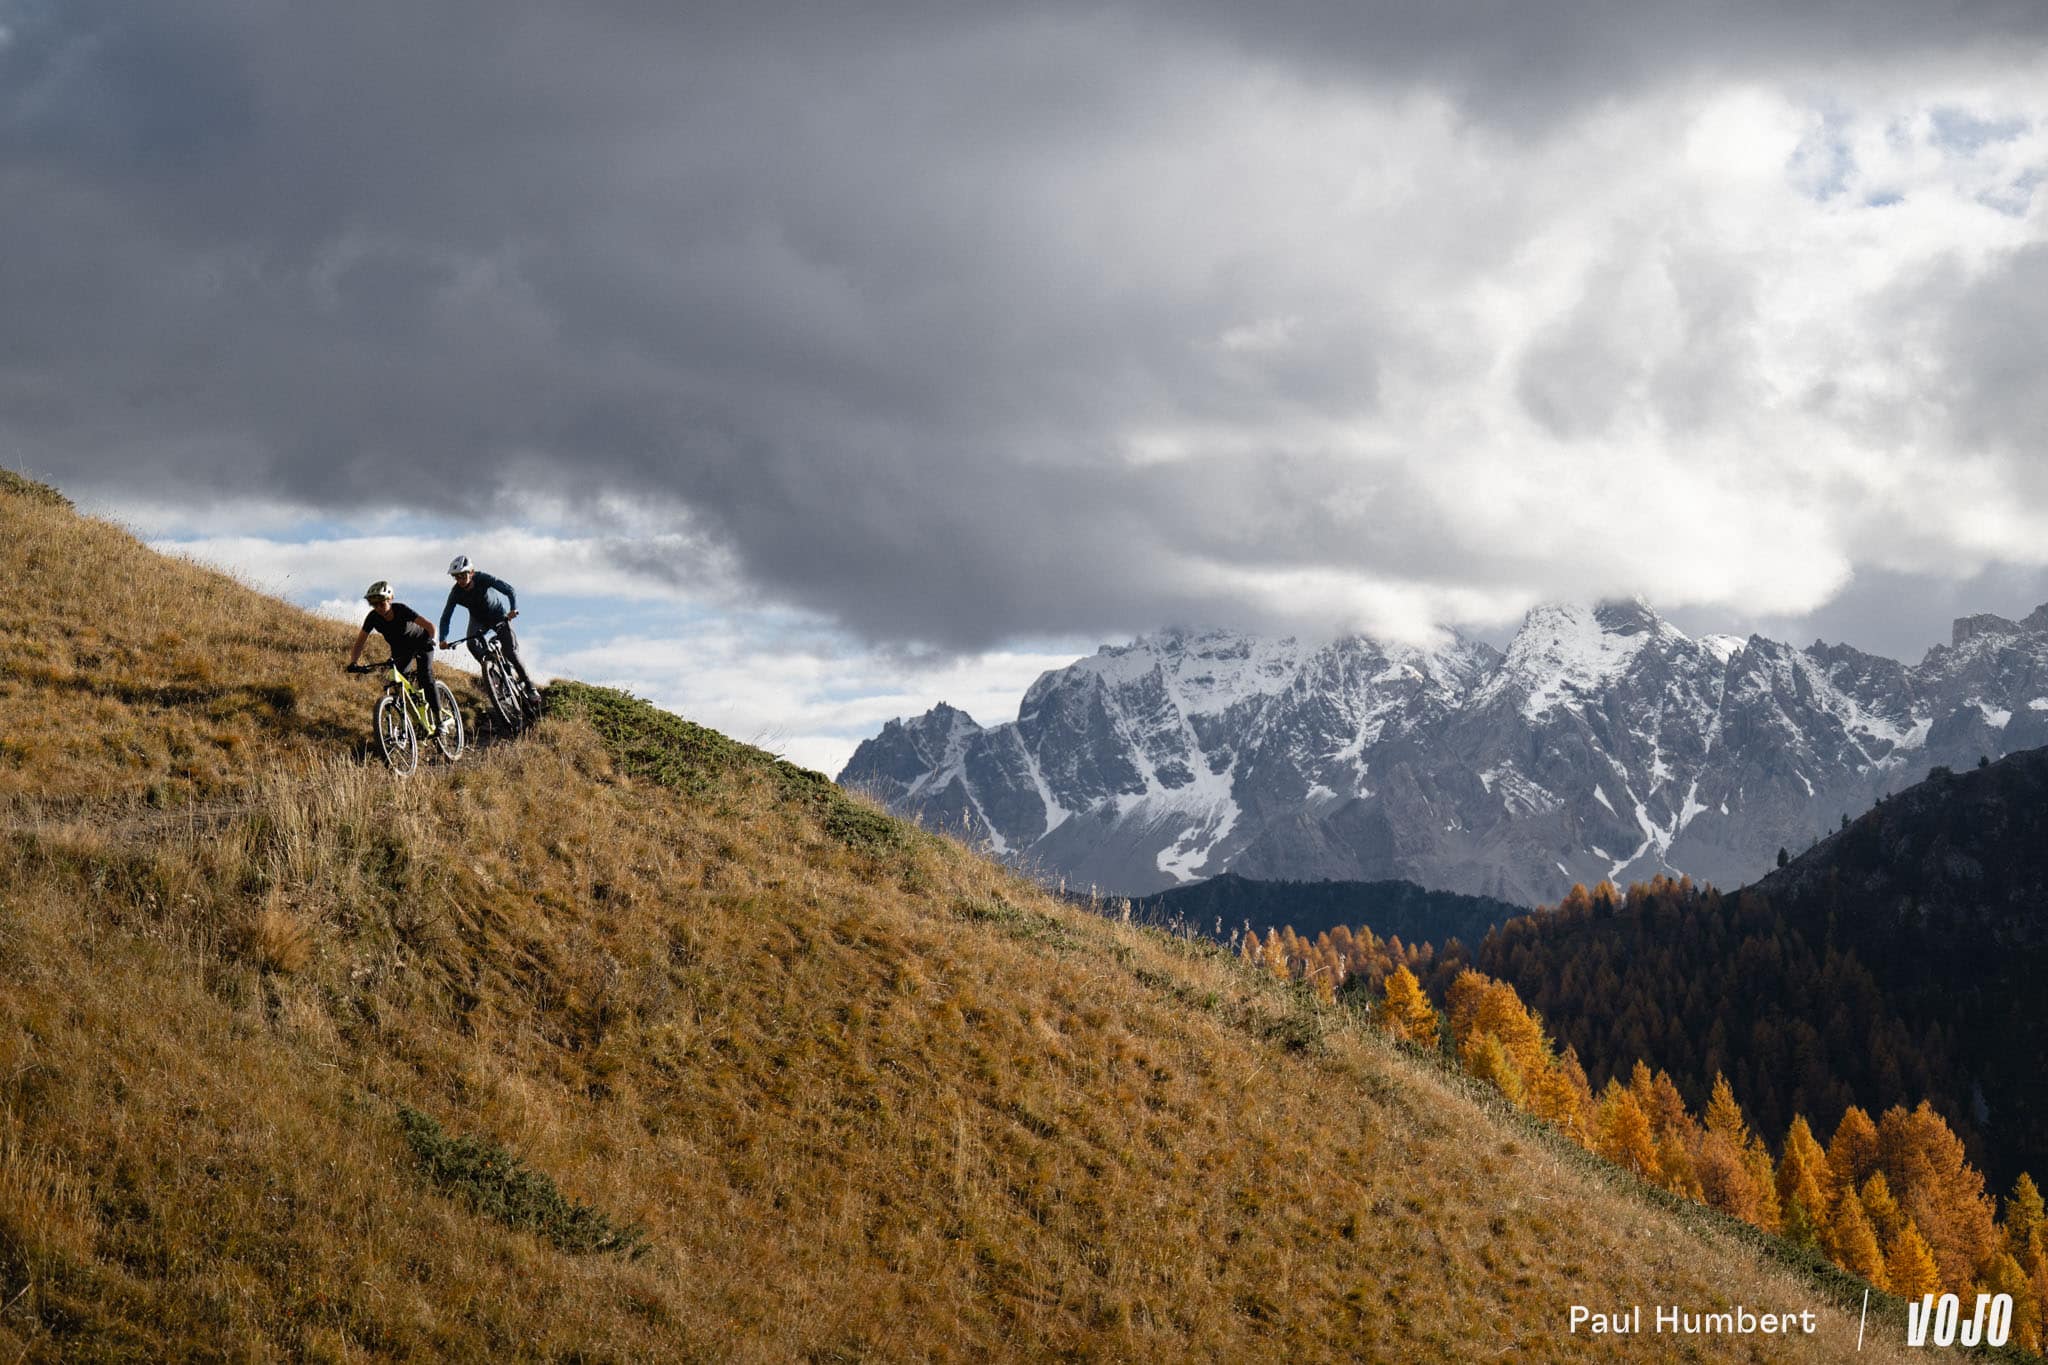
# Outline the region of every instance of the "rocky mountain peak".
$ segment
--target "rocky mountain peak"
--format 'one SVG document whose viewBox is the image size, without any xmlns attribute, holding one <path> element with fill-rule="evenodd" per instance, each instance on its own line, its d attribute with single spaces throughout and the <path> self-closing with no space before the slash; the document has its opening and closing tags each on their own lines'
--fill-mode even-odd
<svg viewBox="0 0 2048 1365">
<path fill-rule="evenodd" d="M 1636 597 L 1624 599 L 1610 599 L 1602 601 L 1594 608 L 1593 619 L 1604 632 L 1624 636 L 1658 632 L 1660 628 L 1671 629 L 1643 598 Z"/>
<path fill-rule="evenodd" d="M 1727 885 L 1760 875 L 1781 847 L 1798 848 L 1936 763 L 1959 767 L 2048 741 L 2048 605 L 2021 621 L 1970 616 L 1918 666 L 1818 642 L 1805 650 L 1761 636 L 1689 638 L 1639 599 L 1541 605 L 1529 612 L 1506 652 L 1454 635 L 1425 647 L 1353 636 L 1314 646 L 1226 631 L 1174 630 L 1108 648 L 1038 678 L 1013 722 L 984 729 L 950 706 L 887 728 L 858 751 L 840 779 L 866 785 L 903 812 L 984 831 L 996 850 L 1073 883 L 1138 895 L 1229 870 L 1260 878 L 1408 881 L 1527 903 L 1555 900 L 1573 883 L 1681 872 Z"/>
<path fill-rule="evenodd" d="M 2048 633 L 2048 603 L 2044 603 L 2023 620 L 2016 622 L 1993 613 L 1983 613 L 1957 618 L 1952 622 L 1951 648 L 1959 648 L 1971 640 L 1988 636 L 2015 636 L 2025 634 Z"/>
</svg>

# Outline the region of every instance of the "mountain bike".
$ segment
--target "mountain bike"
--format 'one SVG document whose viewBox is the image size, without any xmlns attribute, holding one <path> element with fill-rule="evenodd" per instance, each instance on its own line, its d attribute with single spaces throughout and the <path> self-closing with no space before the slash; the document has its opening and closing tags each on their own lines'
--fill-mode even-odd
<svg viewBox="0 0 2048 1365">
<path fill-rule="evenodd" d="M 483 688 L 497 718 L 509 732 L 516 732 L 542 717 L 542 700 L 539 691 L 523 680 L 505 653 L 502 642 L 494 626 L 447 643 L 451 646 L 480 642 L 483 650 L 481 666 Z"/>
<path fill-rule="evenodd" d="M 349 665 L 351 673 L 368 674 L 383 670 L 388 672 L 384 690 L 373 711 L 373 727 L 380 753 L 395 775 L 407 776 L 418 767 L 419 732 L 425 730 L 441 754 L 451 762 L 460 758 L 465 744 L 461 711 L 446 683 L 437 679 L 434 684 L 443 721 L 440 727 L 435 726 L 425 692 L 389 658 L 381 663 Z"/>
</svg>

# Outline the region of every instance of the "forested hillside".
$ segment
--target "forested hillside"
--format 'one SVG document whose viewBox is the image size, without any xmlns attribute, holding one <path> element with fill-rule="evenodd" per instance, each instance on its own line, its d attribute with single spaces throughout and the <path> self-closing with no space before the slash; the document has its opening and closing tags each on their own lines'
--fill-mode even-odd
<svg viewBox="0 0 2048 1365">
<path fill-rule="evenodd" d="M 1610 898 L 1576 895 L 1554 915 L 1515 921 L 1474 950 L 1474 965 L 1514 983 L 1563 1041 L 1577 1048 L 1595 1082 L 1641 1058 L 1671 1071 L 1690 1100 L 1702 1099 L 1716 1072 L 1726 1072 L 1752 1114 L 1775 1131 L 1796 1111 L 1831 1125 L 1850 1102 L 1874 1109 L 1931 1099 L 1997 1179 L 2048 1167 L 2048 1107 L 2039 1094 L 2048 1063 L 2048 844 L 2048 750 L 2029 750 L 1958 774 L 1944 771 L 1881 804 L 1757 886 L 1728 893 L 1662 882 Z"/>
<path fill-rule="evenodd" d="M 1490 929 L 1528 912 L 1526 908 L 1485 897 L 1429 890 L 1407 881 L 1357 882 L 1261 881 L 1226 873 L 1194 884 L 1131 901 L 1133 914 L 1148 923 L 1182 925 L 1225 942 L 1249 929 L 1263 935 L 1283 926 L 1307 937 L 1338 928 L 1369 928 L 1381 938 L 1401 938 L 1404 942 L 1442 944 L 1452 939 L 1476 945 Z"/>
</svg>

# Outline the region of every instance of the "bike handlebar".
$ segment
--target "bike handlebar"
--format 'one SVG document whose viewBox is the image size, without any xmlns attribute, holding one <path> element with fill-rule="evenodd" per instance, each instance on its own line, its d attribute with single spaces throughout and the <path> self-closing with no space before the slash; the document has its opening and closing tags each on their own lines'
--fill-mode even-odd
<svg viewBox="0 0 2048 1365">
<path fill-rule="evenodd" d="M 354 674 L 372 674 L 399 667 L 399 660 L 395 657 L 388 657 L 382 660 L 370 663 L 361 663 L 345 665 L 345 671 Z"/>
<path fill-rule="evenodd" d="M 501 621 L 463 637 L 442 641 L 440 647 L 444 649 L 474 642 L 490 640 L 495 637 L 499 625 L 505 623 Z M 519 613 L 513 612 L 503 620 L 508 621 Z"/>
</svg>

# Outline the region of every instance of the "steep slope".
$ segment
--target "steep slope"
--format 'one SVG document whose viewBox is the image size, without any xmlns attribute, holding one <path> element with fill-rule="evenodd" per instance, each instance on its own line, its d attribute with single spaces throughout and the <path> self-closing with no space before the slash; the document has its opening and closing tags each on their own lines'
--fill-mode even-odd
<svg viewBox="0 0 2048 1365">
<path fill-rule="evenodd" d="M 376 687 L 342 672 L 349 636 L 215 572 L 154 553 L 118 528 L 77 516 L 59 494 L 0 469 L 0 544 L 4 544 L 7 589 L 0 602 L 0 810 L 31 798 L 43 809 L 55 802 L 115 799 L 162 807 L 223 798 L 271 763 L 302 764 L 366 739 Z"/>
<path fill-rule="evenodd" d="M 1815 1309 L 1816 1337 L 1689 1339 L 1697 1358 L 1837 1359 L 1857 1332 L 1854 1285 L 1791 1272 L 1754 1236 L 1662 1201 L 1513 1117 L 1472 1087 L 1218 954 L 1068 910 L 990 862 L 854 804 L 821 779 L 615 693 L 561 684 L 554 718 L 529 739 L 406 783 L 322 750 L 350 708 L 324 677 L 346 629 L 267 601 L 237 684 L 290 686 L 314 704 L 281 709 L 251 753 L 181 774 L 172 739 L 203 732 L 215 699 L 105 692 L 155 664 L 110 652 L 88 703 L 63 679 L 13 676 L 0 729 L 78 706 L 142 737 L 143 762 L 78 746 L 15 768 L 0 852 L 0 1353 L 23 1360 L 422 1356 L 463 1359 L 1387 1358 L 1635 1358 L 1629 1339 L 1566 1335 L 1568 1306 L 1587 1301 Z M 110 529 L 0 489 L 0 569 L 19 581 L 30 552 L 148 556 Z M 154 592 L 90 603 L 109 640 L 206 613 L 178 594 L 186 569 L 166 564 Z M 1902 1359 L 1896 1324 L 1876 1324 L 1870 1358 Z M 136 799 L 150 782 L 171 782 L 172 810 Z M 213 578 L 204 591 L 238 604 L 240 589 Z"/>
<path fill-rule="evenodd" d="M 949 706 L 889 728 L 855 752 L 840 780 L 869 790 L 900 812 L 985 838 L 994 852 L 1044 876 L 1120 894 L 1143 894 L 1226 870 L 1261 879 L 1403 880 L 1528 904 L 1557 900 L 1572 883 L 1684 874 L 1725 885 L 1760 875 L 1780 846 L 1800 847 L 1936 763 L 1961 764 L 2048 742 L 2048 606 L 2017 622 L 1981 615 L 1956 622 L 1951 640 L 1913 667 L 1821 642 L 1803 650 L 1755 636 L 1689 638 L 1638 600 L 1532 610 L 1504 655 L 1456 636 L 1436 651 L 1383 646 L 1355 637 L 1318 649 L 1221 633 L 1154 636 L 1044 675 L 1029 689 L 1016 723 L 985 728 Z"/>
</svg>

